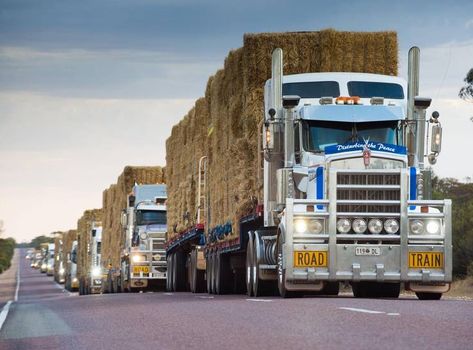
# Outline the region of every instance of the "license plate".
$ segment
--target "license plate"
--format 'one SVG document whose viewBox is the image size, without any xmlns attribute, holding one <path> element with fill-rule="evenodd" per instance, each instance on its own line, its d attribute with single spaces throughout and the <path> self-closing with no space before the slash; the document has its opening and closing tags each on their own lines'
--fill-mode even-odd
<svg viewBox="0 0 473 350">
<path fill-rule="evenodd" d="M 409 268 L 443 268 L 444 263 L 443 252 L 409 252 Z"/>
<path fill-rule="evenodd" d="M 133 273 L 138 273 L 138 275 L 141 271 L 142 272 L 146 274 L 147 274 L 151 271 L 150 270 L 148 266 L 134 266 L 133 269 Z"/>
<path fill-rule="evenodd" d="M 355 255 L 358 256 L 379 256 L 381 255 L 381 251 L 380 247 L 374 247 L 362 246 L 359 246 L 355 247 Z"/>
<path fill-rule="evenodd" d="M 328 267 L 328 251 L 294 251 L 294 267 Z"/>
</svg>

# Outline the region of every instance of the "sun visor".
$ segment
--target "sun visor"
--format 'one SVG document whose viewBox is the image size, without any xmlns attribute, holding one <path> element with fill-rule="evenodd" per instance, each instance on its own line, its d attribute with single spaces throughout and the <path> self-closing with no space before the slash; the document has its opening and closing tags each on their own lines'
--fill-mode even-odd
<svg viewBox="0 0 473 350">
<path fill-rule="evenodd" d="M 403 108 L 400 106 L 370 105 L 313 105 L 309 106 L 303 106 L 299 111 L 300 118 L 306 120 L 332 121 L 345 122 L 367 122 L 384 121 L 401 120 L 405 119 Z"/>
</svg>

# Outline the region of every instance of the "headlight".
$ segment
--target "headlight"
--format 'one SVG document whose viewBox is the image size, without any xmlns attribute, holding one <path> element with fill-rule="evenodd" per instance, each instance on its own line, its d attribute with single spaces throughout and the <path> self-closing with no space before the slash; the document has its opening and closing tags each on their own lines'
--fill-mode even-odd
<svg viewBox="0 0 473 350">
<path fill-rule="evenodd" d="M 377 219 L 371 219 L 368 224 L 368 230 L 373 234 L 378 234 L 382 231 L 383 227 L 383 224 L 381 220 Z"/>
<path fill-rule="evenodd" d="M 309 223 L 309 233 L 318 234 L 320 234 L 323 230 L 323 225 L 321 221 L 322 220 L 310 220 Z"/>
<path fill-rule="evenodd" d="M 441 233 L 440 232 L 440 224 L 438 220 L 430 220 L 432 221 L 428 221 L 426 225 L 426 230 L 429 234 L 433 235 Z"/>
<path fill-rule="evenodd" d="M 77 283 L 78 281 L 78 279 L 76 277 L 72 279 L 73 284 L 74 283 Z"/>
<path fill-rule="evenodd" d="M 345 234 L 349 232 L 351 228 L 351 224 L 349 220 L 344 218 L 343 219 L 339 219 L 337 222 L 337 230 L 340 234 L 341 233 Z"/>
<path fill-rule="evenodd" d="M 92 275 L 93 277 L 97 277 L 101 276 L 101 268 L 99 266 L 95 266 L 92 270 Z"/>
<path fill-rule="evenodd" d="M 421 220 L 415 219 L 417 220 L 412 220 L 410 223 L 410 229 L 412 234 L 416 235 L 420 235 L 424 233 L 424 222 Z"/>
<path fill-rule="evenodd" d="M 353 222 L 352 227 L 355 233 L 360 234 L 365 232 L 367 228 L 367 225 L 365 220 L 363 219 L 355 219 Z"/>
<path fill-rule="evenodd" d="M 148 238 L 148 234 L 145 232 L 141 232 L 140 235 L 140 239 L 142 240 L 146 240 Z"/>
<path fill-rule="evenodd" d="M 61 275 L 63 275 L 65 273 L 65 269 L 64 268 L 60 268 L 59 273 Z"/>
<path fill-rule="evenodd" d="M 397 220 L 393 219 L 389 219 L 385 221 L 384 226 L 385 231 L 389 234 L 396 234 L 399 230 L 399 224 Z"/>
<path fill-rule="evenodd" d="M 144 262 L 146 259 L 147 258 L 143 255 L 133 255 L 132 257 L 132 261 L 136 263 L 140 262 Z"/>
<path fill-rule="evenodd" d="M 296 219 L 294 222 L 294 228 L 296 232 L 300 234 L 304 233 L 315 234 L 320 234 L 323 230 L 324 224 L 323 226 L 323 221 L 318 219 Z"/>
<path fill-rule="evenodd" d="M 296 221 L 295 219 L 294 225 L 295 231 L 298 233 L 303 233 L 307 231 L 307 222 L 303 219 L 297 219 Z"/>
</svg>

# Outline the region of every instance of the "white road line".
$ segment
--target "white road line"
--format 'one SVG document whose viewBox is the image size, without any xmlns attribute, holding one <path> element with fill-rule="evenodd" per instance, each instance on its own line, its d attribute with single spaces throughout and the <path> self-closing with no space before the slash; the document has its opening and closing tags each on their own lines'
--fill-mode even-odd
<svg viewBox="0 0 473 350">
<path fill-rule="evenodd" d="M 20 266 L 18 266 L 17 278 L 17 282 L 15 294 L 14 301 L 16 302 L 18 300 L 18 296 L 20 285 Z"/>
<path fill-rule="evenodd" d="M 271 302 L 274 300 L 266 299 L 246 299 L 246 301 L 255 302 Z"/>
<path fill-rule="evenodd" d="M 214 299 L 214 296 L 196 296 L 196 298 L 207 299 Z"/>
<path fill-rule="evenodd" d="M 388 316 L 398 316 L 401 314 L 397 313 L 387 313 Z"/>
<path fill-rule="evenodd" d="M 4 323 L 7 317 L 11 303 L 13 302 L 11 300 L 6 303 L 6 304 L 3 308 L 0 314 L 0 330 L 1 330 Z"/>
<path fill-rule="evenodd" d="M 339 309 L 351 311 L 364 313 L 375 314 L 385 314 L 385 312 L 381 311 L 370 310 L 366 309 L 355 308 L 345 307 L 339 307 Z"/>
<path fill-rule="evenodd" d="M 167 292 L 162 294 L 166 295 L 171 296 L 175 294 Z"/>
</svg>

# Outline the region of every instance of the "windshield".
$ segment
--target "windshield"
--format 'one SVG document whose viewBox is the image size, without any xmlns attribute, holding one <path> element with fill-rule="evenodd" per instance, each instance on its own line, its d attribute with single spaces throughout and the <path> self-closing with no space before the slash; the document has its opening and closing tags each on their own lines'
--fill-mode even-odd
<svg viewBox="0 0 473 350">
<path fill-rule="evenodd" d="M 357 96 L 363 98 L 380 97 L 396 99 L 404 99 L 404 94 L 403 89 L 401 85 L 393 83 L 374 82 L 358 81 L 351 81 L 347 83 L 350 96 Z"/>
<path fill-rule="evenodd" d="M 327 146 L 342 144 L 359 141 L 369 140 L 373 142 L 379 142 L 398 145 L 402 143 L 401 137 L 402 133 L 400 129 L 400 123 L 396 121 L 370 122 L 358 123 L 336 122 L 324 121 L 305 121 L 303 129 L 303 141 L 304 147 L 307 151 L 318 152 L 323 152 Z"/>
<path fill-rule="evenodd" d="M 138 212 L 137 210 L 136 220 L 136 224 L 139 225 L 144 225 L 157 224 L 166 225 L 166 211 L 148 210 L 139 210 Z"/>
<path fill-rule="evenodd" d="M 316 98 L 332 96 L 330 97 L 336 97 L 340 96 L 340 91 L 338 82 L 334 81 L 320 81 L 318 82 L 305 82 L 287 83 L 283 84 L 282 89 L 283 95 L 297 95 L 302 98 Z"/>
</svg>

